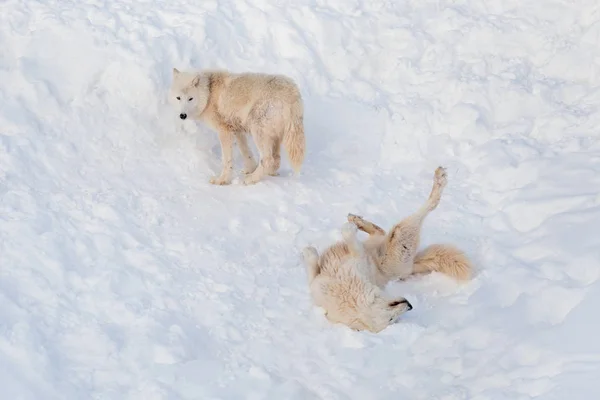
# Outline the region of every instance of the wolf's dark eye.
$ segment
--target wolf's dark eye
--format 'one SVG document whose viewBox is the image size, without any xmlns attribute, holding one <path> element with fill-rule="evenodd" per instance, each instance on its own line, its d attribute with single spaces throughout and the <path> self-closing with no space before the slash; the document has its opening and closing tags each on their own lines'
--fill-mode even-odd
<svg viewBox="0 0 600 400">
<path fill-rule="evenodd" d="M 193 97 L 191 97 L 187 100 L 190 101 L 194 100 L 193 99 Z"/>
<path fill-rule="evenodd" d="M 178 100 L 180 100 L 180 97 L 178 96 L 175 98 Z"/>
</svg>

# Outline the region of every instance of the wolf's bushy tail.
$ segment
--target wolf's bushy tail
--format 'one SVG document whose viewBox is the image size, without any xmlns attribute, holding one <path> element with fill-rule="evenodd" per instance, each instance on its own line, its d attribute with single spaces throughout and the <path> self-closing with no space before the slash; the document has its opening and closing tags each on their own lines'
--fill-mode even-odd
<svg viewBox="0 0 600 400">
<path fill-rule="evenodd" d="M 414 266 L 413 273 L 418 274 L 436 271 L 450 276 L 458 280 L 466 280 L 470 279 L 472 271 L 472 264 L 464 252 L 454 246 L 446 244 L 435 244 L 427 247 L 416 255 L 414 262 Z"/>
<path fill-rule="evenodd" d="M 288 127 L 283 137 L 283 144 L 285 148 L 292 167 L 296 173 L 298 173 L 304 160 L 305 152 L 305 140 L 303 118 L 303 107 L 302 100 L 298 99 L 296 103 L 292 106 L 290 118 Z"/>
</svg>

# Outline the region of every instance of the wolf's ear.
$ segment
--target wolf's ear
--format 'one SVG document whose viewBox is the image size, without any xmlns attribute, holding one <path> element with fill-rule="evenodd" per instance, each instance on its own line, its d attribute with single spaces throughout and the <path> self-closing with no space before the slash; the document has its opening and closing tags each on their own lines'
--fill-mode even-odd
<svg viewBox="0 0 600 400">
<path fill-rule="evenodd" d="M 200 82 L 200 76 L 198 75 L 193 79 L 192 84 L 193 87 L 198 87 Z"/>
<path fill-rule="evenodd" d="M 175 76 L 179 74 L 180 72 L 177 68 L 173 68 L 173 76 Z"/>
</svg>

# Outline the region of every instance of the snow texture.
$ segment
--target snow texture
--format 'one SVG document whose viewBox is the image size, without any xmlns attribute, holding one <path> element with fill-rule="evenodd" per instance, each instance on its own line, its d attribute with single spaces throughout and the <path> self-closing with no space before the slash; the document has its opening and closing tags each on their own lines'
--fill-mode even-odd
<svg viewBox="0 0 600 400">
<path fill-rule="evenodd" d="M 3 0 L 0 4 L 0 385 L 3 399 L 35 400 L 96 399 L 439 399 L 448 400 L 593 399 L 600 391 L 600 227 L 600 6 L 597 0 L 376 0 L 172 0 Z M 450 180 L 439 208 L 426 221 L 422 243 L 449 242 L 463 248 L 478 266 L 474 280 L 461 286 L 438 274 L 388 286 L 389 293 L 405 295 L 415 307 L 396 324 L 376 335 L 329 324 L 309 299 L 301 251 L 306 244 L 322 248 L 338 238 L 347 212 L 366 216 L 386 228 L 416 209 L 427 196 L 436 166 L 446 166 Z M 300 175 L 294 178 L 285 158 L 281 177 L 270 177 L 254 186 L 211 186 L 207 180 L 220 170 L 220 150 L 216 133 L 190 120 L 181 125 L 166 99 L 172 67 L 285 73 L 300 85 L 306 108 L 307 159 Z"/>
</svg>

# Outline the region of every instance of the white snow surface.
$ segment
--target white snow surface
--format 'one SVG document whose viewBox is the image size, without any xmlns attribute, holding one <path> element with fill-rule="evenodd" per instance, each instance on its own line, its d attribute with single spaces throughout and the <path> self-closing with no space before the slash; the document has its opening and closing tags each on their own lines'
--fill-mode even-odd
<svg viewBox="0 0 600 400">
<path fill-rule="evenodd" d="M 396 0 L 171 0 L 4 0 L 0 2 L 0 385 L 3 399 L 416 399 L 596 399 L 600 390 L 600 114 L 600 3 L 596 0 Z M 360 214 L 387 228 L 416 209 L 427 198 L 436 166 L 446 166 L 450 180 L 439 207 L 426 219 L 422 243 L 450 242 L 465 250 L 477 266 L 474 280 L 462 285 L 436 274 L 388 286 L 389 293 L 407 296 L 415 308 L 382 333 L 357 332 L 328 322 L 310 300 L 300 250 L 310 244 L 322 249 L 337 239 L 348 212 Z M 166 100 L 173 67 L 285 73 L 297 81 L 304 96 L 307 156 L 300 176 L 293 176 L 285 158 L 280 177 L 270 177 L 254 186 L 211 186 L 207 180 L 221 169 L 218 136 L 201 123 L 180 124 Z"/>
</svg>

